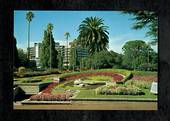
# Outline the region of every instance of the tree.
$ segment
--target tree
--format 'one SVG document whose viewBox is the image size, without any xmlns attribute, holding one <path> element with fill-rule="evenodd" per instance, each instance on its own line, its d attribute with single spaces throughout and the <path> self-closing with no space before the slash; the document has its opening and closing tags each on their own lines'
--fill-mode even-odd
<svg viewBox="0 0 170 121">
<path fill-rule="evenodd" d="M 30 47 L 30 23 L 34 17 L 34 14 L 30 11 L 26 14 L 26 18 L 28 22 L 28 53 L 27 51 L 28 55 L 27 57 L 28 57 L 29 60 L 30 56 L 30 49 L 29 51 Z"/>
<path fill-rule="evenodd" d="M 51 40 L 52 38 L 51 37 L 53 28 L 53 24 L 51 23 L 50 22 L 47 26 L 47 30 L 49 34 L 50 38 L 50 70 L 52 67 L 52 44 Z"/>
<path fill-rule="evenodd" d="M 74 71 L 76 67 L 77 68 L 80 68 L 80 59 L 81 57 L 78 58 L 78 53 L 77 55 L 78 48 L 80 50 L 84 49 L 76 42 L 78 42 L 77 39 L 74 39 L 71 44 L 70 53 L 70 69 L 71 67 Z"/>
<path fill-rule="evenodd" d="M 70 37 L 70 33 L 68 32 L 67 32 L 63 35 L 66 37 L 67 43 L 67 54 L 66 58 L 67 62 L 66 61 L 67 67 L 68 70 L 68 63 L 69 65 L 68 58 L 68 38 Z"/>
<path fill-rule="evenodd" d="M 120 54 L 117 53 L 113 51 L 109 51 L 105 50 L 106 51 L 101 51 L 94 54 L 93 57 L 94 61 L 93 62 L 93 67 L 96 68 L 113 68 L 113 67 L 117 68 L 121 67 L 121 60 L 122 62 Z"/>
<path fill-rule="evenodd" d="M 61 50 L 59 49 L 56 51 L 58 52 L 57 59 L 58 63 L 58 67 L 59 69 L 63 69 L 63 58 L 64 58 Z"/>
<path fill-rule="evenodd" d="M 122 49 L 124 53 L 123 60 L 123 65 L 127 67 L 125 68 L 132 69 L 137 70 L 135 69 L 143 70 L 143 66 L 148 67 L 145 65 L 154 64 L 152 63 L 152 59 L 151 57 L 152 53 L 154 53 L 153 49 L 143 41 L 141 40 L 133 40 L 135 41 L 130 41 L 126 42 Z M 150 60 L 148 63 L 148 56 L 149 56 Z M 150 54 L 148 55 L 148 51 Z"/>
<path fill-rule="evenodd" d="M 89 56 L 85 58 L 83 58 L 81 64 L 82 64 L 82 68 L 89 68 L 87 69 L 91 68 L 98 69 L 104 68 L 121 67 L 121 62 L 122 60 L 120 54 L 116 53 L 116 52 L 104 50 L 104 51 L 97 52 L 92 55 Z"/>
<path fill-rule="evenodd" d="M 109 32 L 107 31 L 108 27 L 106 26 L 104 26 L 103 19 L 96 17 L 86 17 L 88 18 L 84 18 L 86 19 L 82 21 L 80 25 L 78 30 L 79 32 L 78 38 L 78 42 L 84 47 L 87 47 L 89 51 L 89 52 L 91 55 L 95 53 L 96 52 L 102 51 L 103 50 L 107 50 L 108 48 L 109 38 L 108 36 Z"/>
<path fill-rule="evenodd" d="M 148 29 L 148 33 L 147 31 L 146 36 L 150 36 L 152 39 L 152 41 L 150 43 L 154 45 L 155 44 L 157 44 L 158 40 L 157 35 L 158 37 L 158 16 L 156 12 L 146 11 L 130 11 L 132 12 L 126 11 L 127 12 L 122 12 L 128 14 L 135 16 L 131 19 L 135 21 L 135 22 L 132 27 L 132 29 L 137 29 L 135 30 L 141 29 L 147 27 Z"/>
<path fill-rule="evenodd" d="M 77 56 L 77 51 L 76 46 L 71 46 L 70 51 L 70 67 L 74 69 L 72 70 L 75 70 L 75 67 L 79 65 L 78 63 Z"/>
<path fill-rule="evenodd" d="M 17 51 L 18 51 L 19 65 L 20 66 L 28 67 L 29 65 L 29 61 L 27 57 L 27 54 L 23 51 L 24 50 L 19 48 Z"/>
<path fill-rule="evenodd" d="M 18 52 L 16 44 L 17 44 L 16 38 L 14 36 L 13 41 L 13 59 L 14 67 L 17 67 L 15 68 L 19 67 L 19 61 Z"/>
<path fill-rule="evenodd" d="M 51 67 L 56 68 L 58 64 L 57 59 L 57 54 L 58 54 L 55 48 L 55 44 L 53 36 L 52 31 L 49 30 L 52 30 L 53 27 L 49 24 L 51 24 L 50 22 L 47 26 L 47 30 L 44 31 L 44 36 L 42 44 L 42 48 L 41 52 L 42 50 L 41 54 L 40 59 L 41 66 L 47 68 Z"/>
</svg>

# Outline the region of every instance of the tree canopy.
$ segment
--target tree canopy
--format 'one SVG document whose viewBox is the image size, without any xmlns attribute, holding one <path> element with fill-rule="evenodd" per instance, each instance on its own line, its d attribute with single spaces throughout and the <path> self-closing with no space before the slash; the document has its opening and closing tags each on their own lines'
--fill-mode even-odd
<svg viewBox="0 0 170 121">
<path fill-rule="evenodd" d="M 21 66 L 27 67 L 29 65 L 29 61 L 27 57 L 27 53 L 25 53 L 23 49 L 18 48 L 17 50 L 18 52 L 19 63 L 18 61 L 20 67 Z"/>
<path fill-rule="evenodd" d="M 96 69 L 105 68 L 113 68 L 113 67 L 117 68 L 121 67 L 122 59 L 122 55 L 119 54 L 113 51 L 103 50 L 104 51 L 97 52 L 92 55 L 91 55 L 88 57 L 83 58 L 81 62 L 82 66 L 82 68 L 98 68 Z"/>
<path fill-rule="evenodd" d="M 132 20 L 134 20 L 135 21 L 132 27 L 132 29 L 141 29 L 147 27 L 148 29 L 147 34 L 146 32 L 146 36 L 150 36 L 152 39 L 153 40 L 149 43 L 153 44 L 157 44 L 158 38 L 158 16 L 156 12 L 146 11 L 126 11 L 122 13 L 124 13 L 129 14 L 133 16 Z"/>
<path fill-rule="evenodd" d="M 143 41 L 141 40 L 133 40 L 135 41 L 130 41 L 126 42 L 122 49 L 124 53 L 123 60 L 123 64 L 126 68 L 131 69 L 135 69 L 133 70 L 139 69 L 143 70 L 143 66 L 146 66 L 146 69 L 147 67 L 150 64 L 155 64 L 157 63 L 152 61 L 157 58 L 156 57 L 152 57 L 157 55 L 156 52 L 154 52 L 152 48 Z"/>
<path fill-rule="evenodd" d="M 47 26 L 47 30 L 44 31 L 44 36 L 42 44 L 41 53 L 40 60 L 41 66 L 46 68 L 50 67 L 50 63 L 52 67 L 55 68 L 56 68 L 58 64 L 57 59 L 57 52 L 55 48 L 55 44 L 53 36 L 52 31 L 53 26 L 50 26 L 53 24 L 49 23 Z M 51 50 L 51 55 L 50 52 L 50 48 Z M 50 44 L 50 40 L 51 38 L 51 42 Z M 51 47 L 50 45 L 51 43 Z M 52 58 L 52 62 L 51 60 Z"/>
<path fill-rule="evenodd" d="M 104 26 L 104 20 L 102 18 L 94 17 L 86 17 L 88 18 L 84 18 L 86 19 L 82 21 L 79 27 L 78 32 L 79 30 L 78 40 L 80 44 L 84 47 L 87 47 L 89 51 L 90 54 L 95 54 L 93 53 L 97 52 L 104 50 L 107 50 L 108 48 L 109 38 L 108 36 L 109 32 L 107 31 L 108 27 L 106 26 Z"/>
<path fill-rule="evenodd" d="M 67 38 L 66 39 L 67 41 L 70 36 L 70 34 L 71 33 L 67 32 L 63 35 Z"/>
<path fill-rule="evenodd" d="M 14 54 L 13 59 L 14 67 L 19 67 L 19 58 L 18 54 L 17 45 L 16 47 L 17 42 L 15 37 L 13 37 L 13 56 Z"/>
<path fill-rule="evenodd" d="M 34 14 L 30 11 L 26 13 L 26 19 L 29 21 L 27 22 L 31 22 L 34 17 Z"/>
</svg>

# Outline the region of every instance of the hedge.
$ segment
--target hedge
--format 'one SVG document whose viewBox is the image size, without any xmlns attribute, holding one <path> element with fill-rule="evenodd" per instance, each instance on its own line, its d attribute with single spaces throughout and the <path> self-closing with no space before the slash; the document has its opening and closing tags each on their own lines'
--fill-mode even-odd
<svg viewBox="0 0 170 121">
<path fill-rule="evenodd" d="M 52 74 L 60 74 L 60 71 L 57 69 L 51 69 L 53 70 L 39 71 L 26 72 L 23 74 L 22 72 L 22 74 L 18 72 L 14 73 L 14 77 L 22 78 L 23 77 L 27 77 L 40 76 Z"/>
</svg>

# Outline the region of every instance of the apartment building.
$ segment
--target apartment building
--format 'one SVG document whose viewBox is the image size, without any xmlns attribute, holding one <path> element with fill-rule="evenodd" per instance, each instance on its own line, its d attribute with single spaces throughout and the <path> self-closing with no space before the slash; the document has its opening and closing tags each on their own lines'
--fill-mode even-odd
<svg viewBox="0 0 170 121">
<path fill-rule="evenodd" d="M 72 42 L 70 42 L 68 46 L 62 45 L 61 46 L 59 42 L 56 42 L 55 45 L 55 49 L 60 51 L 57 52 L 61 52 L 60 53 L 63 58 L 63 66 L 69 66 L 70 64 L 70 56 L 71 58 L 70 52 L 71 48 L 70 50 Z M 35 60 L 36 61 L 36 65 L 39 66 L 40 66 L 40 62 L 41 48 L 42 44 L 40 43 L 34 43 L 34 46 L 32 47 L 30 47 L 30 58 L 31 60 Z M 76 46 L 77 59 L 79 60 L 83 57 L 87 57 L 89 54 L 87 49 L 83 48 L 79 45 Z"/>
</svg>

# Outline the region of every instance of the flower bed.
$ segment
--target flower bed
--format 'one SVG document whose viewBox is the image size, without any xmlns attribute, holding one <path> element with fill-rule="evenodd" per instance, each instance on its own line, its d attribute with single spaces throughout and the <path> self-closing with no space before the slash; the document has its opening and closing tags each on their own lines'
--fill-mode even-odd
<svg viewBox="0 0 170 121">
<path fill-rule="evenodd" d="M 30 100 L 33 101 L 68 101 L 69 99 L 72 95 L 71 93 L 66 93 L 56 94 L 52 95 L 54 94 L 44 93 L 39 93 L 41 94 L 34 95 L 30 97 Z"/>
<path fill-rule="evenodd" d="M 155 76 L 136 76 L 136 75 L 130 80 L 140 80 L 153 82 L 151 81 L 157 81 L 157 77 Z"/>
<path fill-rule="evenodd" d="M 151 81 L 137 80 L 129 80 L 124 84 L 127 85 L 133 85 L 140 88 L 141 89 L 148 89 L 148 91 L 151 87 L 152 82 Z"/>
<path fill-rule="evenodd" d="M 31 102 L 32 101 L 65 101 L 69 100 L 69 98 L 73 96 L 73 94 L 69 92 L 64 93 L 52 94 L 51 95 L 52 89 L 59 83 L 53 82 L 49 85 L 48 86 L 47 88 L 46 88 L 41 92 L 37 94 L 32 96 L 29 98 Z"/>
<path fill-rule="evenodd" d="M 93 76 L 109 76 L 113 78 L 113 80 L 112 81 L 121 83 L 125 83 L 124 82 L 132 77 L 132 73 L 126 70 L 116 69 L 101 69 L 97 70 L 90 70 L 86 71 L 78 72 L 67 73 L 60 75 L 59 79 L 61 80 L 59 81 L 72 80 L 73 80 L 86 77 Z"/>
<path fill-rule="evenodd" d="M 121 81 L 123 78 L 123 76 L 119 74 L 113 73 L 109 72 L 111 73 L 107 72 L 103 73 L 105 72 L 99 72 L 97 73 L 92 74 L 94 73 L 89 74 L 91 73 L 87 74 L 80 74 L 67 77 L 64 78 L 64 80 L 73 80 L 86 77 L 93 76 L 100 76 L 98 75 L 105 76 L 111 76 L 113 79 L 113 81 Z"/>
<path fill-rule="evenodd" d="M 141 89 L 135 86 L 120 86 L 117 85 L 113 86 L 103 86 L 96 89 L 96 94 L 109 95 L 143 95 L 144 93 Z"/>
</svg>

